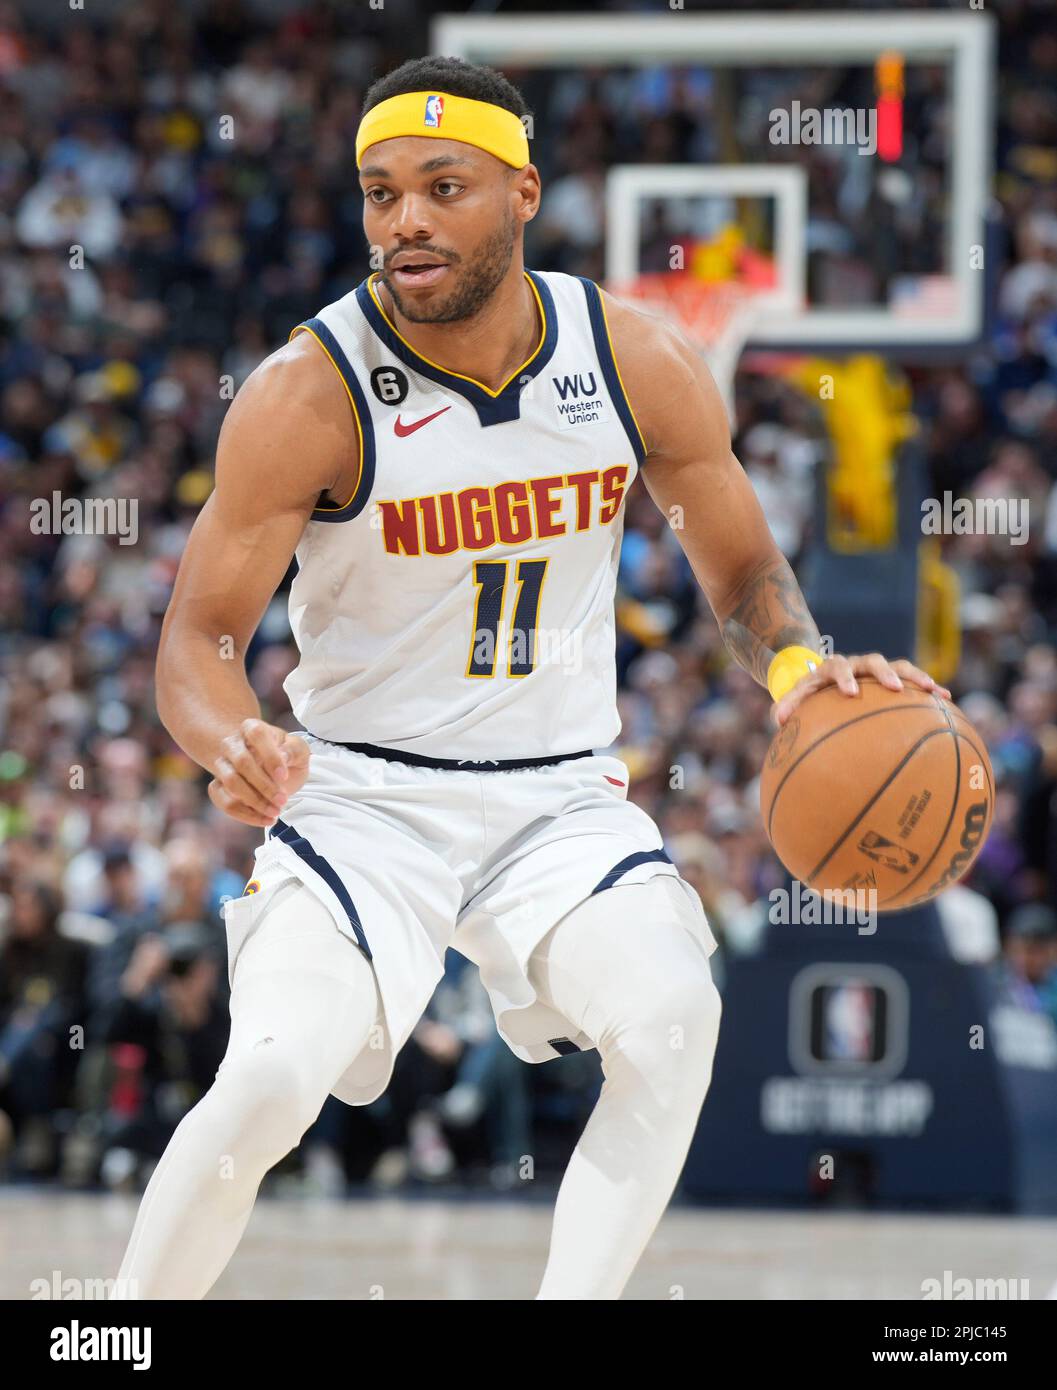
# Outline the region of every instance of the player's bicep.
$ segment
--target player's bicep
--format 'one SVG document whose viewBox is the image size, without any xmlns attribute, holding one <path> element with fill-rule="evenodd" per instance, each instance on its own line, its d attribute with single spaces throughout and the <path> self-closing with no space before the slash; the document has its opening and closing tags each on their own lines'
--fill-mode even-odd
<svg viewBox="0 0 1057 1390">
<path fill-rule="evenodd" d="M 187 624 L 196 631 L 231 636 L 240 650 L 249 640 L 286 571 L 320 494 L 331 485 L 355 439 L 350 412 L 335 375 L 293 344 L 254 373 L 233 402 L 218 439 L 215 488 L 194 525 L 182 560 L 166 624 Z"/>
<path fill-rule="evenodd" d="M 225 507 L 217 490 L 205 504 L 192 529 L 181 562 L 165 624 L 171 630 L 180 626 L 221 639 L 231 637 L 237 650 L 244 650 L 287 570 L 305 524 L 305 516 L 295 510 L 266 516 L 246 514 L 233 520 L 230 508 Z"/>
<path fill-rule="evenodd" d="M 642 474 L 645 487 L 675 533 L 714 610 L 720 614 L 748 576 L 777 551 L 755 492 L 732 448 L 726 408 L 708 368 L 694 348 L 677 331 L 666 329 L 654 351 L 642 359 L 637 376 L 639 396 L 645 403 L 643 413 L 648 451 Z"/>
<path fill-rule="evenodd" d="M 604 300 L 620 374 L 647 449 L 647 469 L 658 459 L 673 463 L 692 458 L 722 458 L 730 452 L 730 431 L 723 399 L 703 358 L 678 325 L 606 293 Z"/>
</svg>

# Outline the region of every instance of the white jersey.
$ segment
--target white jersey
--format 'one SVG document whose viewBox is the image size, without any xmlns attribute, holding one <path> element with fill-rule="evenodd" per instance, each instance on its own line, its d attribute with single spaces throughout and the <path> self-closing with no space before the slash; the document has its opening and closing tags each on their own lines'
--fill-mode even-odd
<svg viewBox="0 0 1057 1390">
<path fill-rule="evenodd" d="M 296 550 L 298 569 L 290 594 L 290 622 L 302 658 L 283 686 L 304 729 L 324 740 L 373 744 L 434 758 L 480 761 L 552 756 L 608 747 L 621 728 L 616 706 L 614 600 L 625 495 L 645 457 L 644 444 L 621 383 L 597 285 L 570 275 L 525 272 L 538 301 L 543 331 L 534 354 L 497 392 L 426 360 L 402 338 L 379 304 L 373 277 L 293 331 L 313 333 L 343 379 L 360 428 L 359 477 L 353 496 L 338 506 L 321 499 Z"/>
</svg>

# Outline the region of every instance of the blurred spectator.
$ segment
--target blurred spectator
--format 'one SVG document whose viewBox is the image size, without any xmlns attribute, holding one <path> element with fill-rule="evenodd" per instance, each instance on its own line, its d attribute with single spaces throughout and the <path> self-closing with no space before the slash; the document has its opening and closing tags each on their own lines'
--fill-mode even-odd
<svg viewBox="0 0 1057 1390">
<path fill-rule="evenodd" d="M 20 239 L 27 247 L 53 249 L 71 253 L 71 248 L 80 248 L 83 253 L 98 261 L 109 259 L 117 248 L 122 230 L 122 220 L 118 204 L 109 193 L 87 182 L 77 170 L 75 157 L 68 154 L 55 158 L 41 180 L 28 191 L 16 213 L 15 226 Z"/>
<path fill-rule="evenodd" d="M 1042 904 L 1026 904 L 1011 914 L 1006 931 L 1003 977 L 1007 998 L 1024 1008 L 1047 1013 L 1057 1024 L 1057 913 Z"/>
<path fill-rule="evenodd" d="M 942 893 L 936 901 L 942 931 L 953 959 L 968 964 L 993 964 L 999 957 L 1001 948 L 998 915 L 993 904 L 982 894 L 977 892 L 957 882 Z"/>
<path fill-rule="evenodd" d="M 107 887 L 107 897 L 99 906 L 99 915 L 111 924 L 112 930 L 109 939 L 93 953 L 88 976 L 88 993 L 90 1002 L 95 1010 L 107 1007 L 117 995 L 122 977 L 140 938 L 158 926 L 157 912 L 146 906 L 131 859 L 128 845 L 123 842 L 114 842 L 104 848 L 103 855 L 103 872 Z"/>
<path fill-rule="evenodd" d="M 396 1060 L 394 1074 L 384 1097 L 372 1107 L 383 1119 L 386 1146 L 375 1167 L 373 1181 L 389 1187 L 408 1174 L 428 1181 L 450 1176 L 456 1163 L 449 1140 L 452 1134 L 482 1122 L 492 1185 L 501 1189 L 514 1185 L 522 1157 L 532 1152 L 528 1084 L 524 1067 L 495 1032 L 489 1000 L 475 969 L 455 951 L 446 952 L 445 973 L 426 1012 Z"/>
<path fill-rule="evenodd" d="M 0 1112 L 5 1112 L 18 1145 L 17 1164 L 23 1172 L 39 1175 L 53 1172 L 57 1159 L 51 1122 L 52 1113 L 69 1103 L 77 1042 L 71 1030 L 84 1025 L 87 948 L 83 943 L 66 939 L 58 932 L 61 898 L 49 885 L 30 878 L 19 878 L 12 888 L 6 939 L 0 947 Z"/>
<path fill-rule="evenodd" d="M 771 531 L 779 547 L 788 558 L 794 559 L 800 554 L 813 503 L 813 479 L 814 451 L 801 440 L 772 424 L 758 424 L 744 434 L 741 443 L 741 461 L 759 499 Z"/>
<path fill-rule="evenodd" d="M 141 1159 L 159 1159 L 181 1117 L 209 1090 L 225 1052 L 229 1028 L 226 989 L 220 989 L 221 967 L 215 937 L 198 922 L 175 922 L 161 934 L 141 937 L 121 978 L 117 995 L 102 1012 L 97 1027 L 105 1043 L 125 1045 L 111 1048 L 115 1069 L 104 1127 L 106 1149 L 102 1163 L 102 1178 L 108 1186 L 122 1187 L 136 1176 Z"/>
</svg>

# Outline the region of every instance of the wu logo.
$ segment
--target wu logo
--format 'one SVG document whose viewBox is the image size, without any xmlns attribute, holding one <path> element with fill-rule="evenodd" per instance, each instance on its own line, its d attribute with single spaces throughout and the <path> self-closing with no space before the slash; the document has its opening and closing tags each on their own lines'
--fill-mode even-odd
<svg viewBox="0 0 1057 1390">
<path fill-rule="evenodd" d="M 596 382 L 594 372 L 592 371 L 585 376 L 581 373 L 574 376 L 554 377 L 552 381 L 561 401 L 565 401 L 570 398 L 574 399 L 591 398 L 596 394 Z"/>
</svg>

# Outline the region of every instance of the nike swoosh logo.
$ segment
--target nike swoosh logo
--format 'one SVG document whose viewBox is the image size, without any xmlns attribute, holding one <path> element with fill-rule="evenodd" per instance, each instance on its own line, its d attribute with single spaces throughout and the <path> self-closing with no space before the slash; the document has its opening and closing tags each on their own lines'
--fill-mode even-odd
<svg viewBox="0 0 1057 1390">
<path fill-rule="evenodd" d="M 394 432 L 397 437 L 406 437 L 430 422 L 451 408 L 450 404 L 415 422 L 403 424 L 398 414 L 394 424 Z"/>
</svg>

